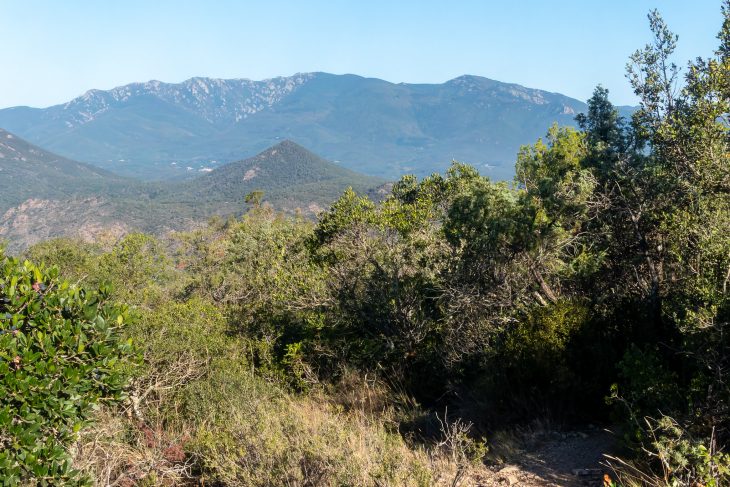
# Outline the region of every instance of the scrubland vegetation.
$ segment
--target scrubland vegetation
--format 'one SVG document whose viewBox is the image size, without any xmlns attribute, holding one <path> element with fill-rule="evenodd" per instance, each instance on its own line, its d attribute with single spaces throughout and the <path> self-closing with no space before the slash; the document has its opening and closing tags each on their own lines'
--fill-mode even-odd
<svg viewBox="0 0 730 487">
<path fill-rule="evenodd" d="M 612 460 L 614 483 L 622 485 L 725 485 L 730 481 L 729 428 L 730 221 L 730 6 L 727 2 L 717 55 L 692 62 L 682 80 L 669 60 L 676 41 L 656 12 L 649 16 L 656 39 L 632 57 L 628 75 L 642 104 L 631 120 L 622 120 L 600 86 L 578 120 L 580 130 L 552 126 L 544 139 L 519 151 L 514 184 L 492 182 L 467 165 L 456 164 L 444 175 L 402 178 L 384 201 L 377 203 L 348 190 L 314 223 L 255 204 L 240 219 L 212 220 L 206 228 L 161 239 L 134 233 L 109 246 L 57 239 L 31 247 L 24 256 L 41 267 L 3 256 L 0 279 L 0 451 L 0 468 L 8 484 L 88 481 L 100 485 L 477 485 L 492 431 L 546 417 L 558 423 L 621 422 L 634 455 Z"/>
</svg>

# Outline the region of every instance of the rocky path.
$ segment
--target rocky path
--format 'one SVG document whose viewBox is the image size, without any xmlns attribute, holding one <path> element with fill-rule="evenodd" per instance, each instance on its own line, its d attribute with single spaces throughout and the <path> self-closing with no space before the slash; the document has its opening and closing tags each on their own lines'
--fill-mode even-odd
<svg viewBox="0 0 730 487">
<path fill-rule="evenodd" d="M 581 486 L 603 486 L 603 475 L 610 472 L 602 463 L 604 453 L 615 453 L 617 448 L 616 436 L 610 432 L 596 427 L 584 430 L 560 433 L 556 432 L 546 432 L 526 438 L 518 448 L 509 454 L 504 465 L 491 468 L 492 474 L 482 480 L 481 486 L 506 486 L 510 485 L 530 487 L 545 486 L 577 487 Z"/>
</svg>

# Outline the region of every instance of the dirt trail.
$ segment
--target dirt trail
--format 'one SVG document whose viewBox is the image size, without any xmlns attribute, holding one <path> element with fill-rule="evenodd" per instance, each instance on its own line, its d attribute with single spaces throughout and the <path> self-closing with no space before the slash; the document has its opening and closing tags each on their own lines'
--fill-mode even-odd
<svg viewBox="0 0 730 487">
<path fill-rule="evenodd" d="M 590 486 L 602 486 L 604 473 L 610 473 L 606 467 L 601 464 L 604 453 L 616 453 L 617 444 L 615 435 L 605 430 L 594 428 L 579 431 L 542 433 L 526 439 L 520 448 L 510 453 L 505 465 L 491 468 L 493 474 L 483 480 L 481 486 L 505 486 L 509 485 L 530 487 L 555 486 L 567 487 Z"/>
</svg>

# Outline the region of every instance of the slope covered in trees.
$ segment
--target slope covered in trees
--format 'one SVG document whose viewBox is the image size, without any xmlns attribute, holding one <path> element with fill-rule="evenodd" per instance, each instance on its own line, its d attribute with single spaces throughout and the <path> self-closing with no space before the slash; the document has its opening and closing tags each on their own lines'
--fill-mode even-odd
<svg viewBox="0 0 730 487">
<path fill-rule="evenodd" d="M 360 192 L 371 192 L 375 195 L 384 181 L 345 169 L 312 153 L 299 145 L 284 141 L 253 157 L 221 166 L 189 181 L 150 183 L 120 177 L 89 165 L 65 159 L 36 147 L 11 134 L 0 131 L 0 164 L 0 238 L 7 240 L 10 249 L 17 250 L 44 239 L 61 236 L 80 236 L 86 239 L 116 238 L 131 231 L 143 231 L 157 235 L 172 231 L 185 230 L 204 223 L 211 216 L 226 217 L 243 213 L 253 202 L 246 202 L 246 194 L 257 192 L 257 204 L 266 204 L 291 214 L 299 212 L 312 217 L 332 203 L 346 188 L 351 187 Z"/>
<path fill-rule="evenodd" d="M 325 208 L 348 186 L 359 192 L 366 192 L 384 183 L 381 179 L 361 174 L 341 167 L 324 159 L 291 141 L 282 141 L 253 157 L 224 165 L 203 176 L 193 180 L 166 186 L 167 194 L 156 196 L 158 200 L 168 199 L 174 202 L 204 202 L 217 205 L 224 204 L 240 205 L 242 196 L 254 191 L 263 191 L 262 197 L 273 204 L 279 209 L 292 211 L 298 207 L 311 212 L 308 206 Z"/>
<path fill-rule="evenodd" d="M 630 454 L 611 462 L 608 485 L 724 485 L 730 482 L 730 385 L 725 377 L 730 366 L 730 123 L 730 2 L 725 1 L 719 49 L 713 57 L 692 62 L 682 80 L 671 60 L 676 40 L 656 11 L 649 15 L 654 40 L 632 56 L 628 76 L 642 104 L 630 121 L 621 118 L 602 87 L 597 88 L 577 129 L 552 126 L 544 138 L 519 150 L 514 183 L 494 182 L 467 165 L 455 164 L 443 175 L 403 177 L 379 203 L 348 189 L 315 223 L 257 205 L 244 216 L 161 241 L 138 233 L 107 246 L 55 239 L 28 250 L 30 260 L 60 264 L 68 278 L 94 288 L 104 281 L 115 283 L 114 299 L 133 305 L 139 321 L 124 328 L 144 357 L 127 389 L 126 411 L 109 404 L 98 412 L 96 429 L 86 429 L 72 450 L 75 468 L 101 483 L 194 481 L 225 485 L 479 485 L 494 479 L 482 464 L 488 446 L 499 452 L 499 429 L 545 419 L 563 425 L 578 423 L 622 424 Z M 32 314 L 44 309 L 13 304 L 1 325 L 37 326 Z M 33 302 L 46 279 L 25 276 L 23 298 Z M 9 280 L 0 290 L 12 302 L 17 262 L 4 260 Z M 13 384 L 22 366 L 0 380 Z"/>
<path fill-rule="evenodd" d="M 30 198 L 47 198 L 64 199 L 72 196 L 97 194 L 121 191 L 124 187 L 135 184 L 132 180 L 126 179 L 94 166 L 67 159 L 35 146 L 7 131 L 0 129 L 0 212 L 4 212 L 9 208 L 20 204 Z"/>
</svg>

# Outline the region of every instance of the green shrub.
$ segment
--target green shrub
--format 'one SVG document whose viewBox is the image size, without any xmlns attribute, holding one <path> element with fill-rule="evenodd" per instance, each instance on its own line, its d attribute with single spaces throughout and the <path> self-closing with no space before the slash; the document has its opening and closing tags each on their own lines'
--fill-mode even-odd
<svg viewBox="0 0 730 487">
<path fill-rule="evenodd" d="M 127 309 L 109 302 L 109 289 L 103 287 L 97 291 L 88 291 L 58 278 L 58 268 L 43 268 L 5 256 L 0 249 L 0 476 L 8 486 L 32 480 L 41 485 L 81 481 L 72 467 L 68 450 L 80 429 L 86 425 L 93 409 L 101 402 L 113 402 L 123 399 L 127 367 L 133 363 L 132 343 L 121 341 L 119 331 L 129 320 Z"/>
<path fill-rule="evenodd" d="M 651 432 L 651 446 L 644 450 L 651 456 L 661 463 L 664 478 L 670 486 L 692 485 L 703 485 L 709 487 L 718 487 L 730 481 L 730 454 L 718 450 L 714 438 L 694 438 L 672 418 L 664 416 L 655 422 L 649 422 L 649 428 Z"/>
<path fill-rule="evenodd" d="M 640 429 L 640 445 L 644 459 L 637 461 L 626 461 L 608 456 L 609 462 L 619 480 L 619 485 L 634 486 L 646 485 L 667 487 L 694 486 L 716 487 L 727 485 L 730 480 L 730 454 L 723 451 L 714 434 L 710 438 L 696 437 L 674 419 L 668 416 L 663 416 L 657 419 L 646 418 Z"/>
<path fill-rule="evenodd" d="M 79 239 L 67 238 L 57 238 L 37 243 L 28 249 L 23 255 L 32 262 L 42 265 L 46 264 L 60 267 L 63 277 L 71 281 L 85 279 L 88 285 L 88 279 L 99 276 L 98 267 L 98 256 L 101 252 L 101 248 L 95 244 L 87 243 Z"/>
<path fill-rule="evenodd" d="M 505 346 L 506 357 L 502 358 L 509 366 L 508 376 L 513 388 L 529 391 L 531 396 L 537 393 L 542 397 L 550 395 L 553 400 L 570 393 L 576 393 L 574 389 L 578 380 L 577 372 L 569 361 L 568 351 L 572 341 L 588 320 L 589 313 L 586 305 L 578 301 L 563 300 L 544 306 L 536 306 L 528 312 L 521 322 L 508 334 Z"/>
</svg>

